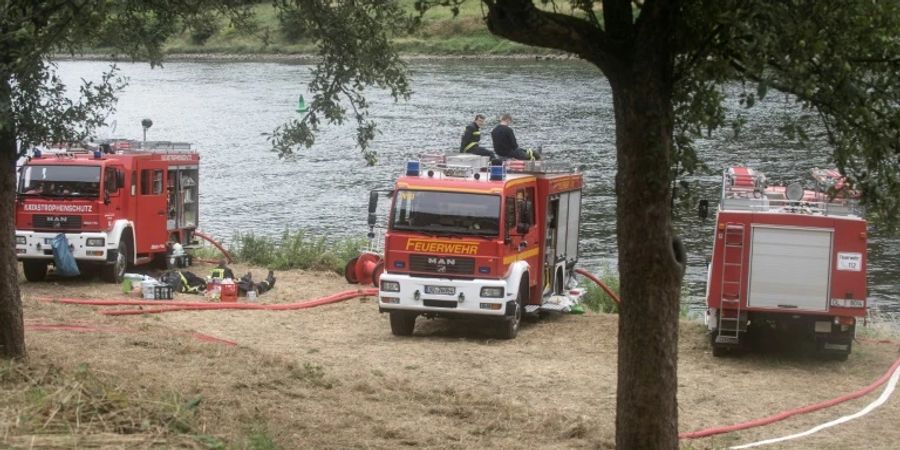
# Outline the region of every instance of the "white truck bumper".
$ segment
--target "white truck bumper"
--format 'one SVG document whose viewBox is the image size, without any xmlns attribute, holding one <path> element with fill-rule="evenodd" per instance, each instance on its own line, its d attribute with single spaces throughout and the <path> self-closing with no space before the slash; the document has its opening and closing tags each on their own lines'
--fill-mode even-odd
<svg viewBox="0 0 900 450">
<path fill-rule="evenodd" d="M 509 292 L 507 284 L 504 280 L 466 280 L 439 278 L 412 277 L 407 275 L 384 273 L 380 279 L 383 287 L 385 282 L 396 282 L 399 286 L 399 291 L 379 290 L 379 310 L 384 311 L 408 311 L 423 314 L 454 315 L 503 316 L 507 314 L 507 303 L 515 301 L 516 292 Z M 499 288 L 503 289 L 501 297 L 482 297 L 482 288 Z"/>
<path fill-rule="evenodd" d="M 108 251 L 116 248 L 108 249 L 109 240 L 105 232 L 80 232 L 78 233 L 65 233 L 75 260 L 103 262 L 107 261 Z M 60 233 L 24 231 L 16 230 L 16 253 L 17 259 L 42 259 L 53 260 L 51 241 Z M 102 238 L 102 246 L 87 246 L 88 239 L 97 240 Z"/>
</svg>

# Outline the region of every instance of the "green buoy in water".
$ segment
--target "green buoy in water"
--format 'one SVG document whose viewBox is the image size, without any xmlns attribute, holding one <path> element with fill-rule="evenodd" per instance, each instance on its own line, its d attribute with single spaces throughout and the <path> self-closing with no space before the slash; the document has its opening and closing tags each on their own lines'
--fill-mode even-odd
<svg viewBox="0 0 900 450">
<path fill-rule="evenodd" d="M 303 95 L 300 95 L 298 105 L 296 111 L 300 113 L 302 113 L 307 112 L 309 108 L 308 107 L 305 102 Z"/>
</svg>

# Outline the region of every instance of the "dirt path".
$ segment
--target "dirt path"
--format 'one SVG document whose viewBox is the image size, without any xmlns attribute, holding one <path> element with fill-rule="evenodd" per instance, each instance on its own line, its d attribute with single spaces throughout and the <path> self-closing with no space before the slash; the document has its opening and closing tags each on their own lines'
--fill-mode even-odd
<svg viewBox="0 0 900 450">
<path fill-rule="evenodd" d="M 185 312 L 113 318 L 94 313 L 94 308 L 51 304 L 36 300 L 40 297 L 122 298 L 115 286 L 69 281 L 57 283 L 22 283 L 27 323 L 68 322 L 116 325 L 136 332 L 123 334 L 28 333 L 27 342 L 32 358 L 46 358 L 72 365 L 85 362 L 96 368 L 205 399 L 204 419 L 213 434 L 231 438 L 251 424 L 263 423 L 278 444 L 286 448 L 393 448 L 405 446 L 444 448 L 613 448 L 614 441 L 617 316 L 601 314 L 564 315 L 526 324 L 515 341 L 497 340 L 473 323 L 418 319 L 413 338 L 392 337 L 386 315 L 378 315 L 375 298 L 357 299 L 307 310 L 280 312 L 248 311 Z M 736 423 L 823 400 L 866 386 L 881 375 L 898 356 L 898 344 L 859 341 L 847 362 L 828 362 L 793 356 L 747 355 L 737 358 L 712 358 L 701 323 L 683 322 L 679 347 L 679 380 L 680 430 L 687 431 Z M 895 448 L 900 439 L 900 394 L 895 394 L 887 404 L 861 419 L 788 444 L 765 448 Z M 765 427 L 689 442 L 695 448 L 718 448 L 798 432 L 845 414 L 856 412 L 878 396 L 877 392 L 827 410 L 790 419 Z M 279 273 L 276 289 L 259 298 L 260 302 L 287 303 L 349 289 L 341 276 L 298 271 Z M 238 342 L 237 348 L 200 343 L 177 331 L 197 331 Z M 207 268 L 195 267 L 196 274 L 207 274 Z M 247 267 L 235 266 L 235 273 L 247 272 Z"/>
</svg>

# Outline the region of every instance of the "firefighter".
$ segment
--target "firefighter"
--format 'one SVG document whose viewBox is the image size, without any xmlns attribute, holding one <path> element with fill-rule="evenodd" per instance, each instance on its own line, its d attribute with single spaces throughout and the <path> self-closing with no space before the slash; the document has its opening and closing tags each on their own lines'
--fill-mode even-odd
<svg viewBox="0 0 900 450">
<path fill-rule="evenodd" d="M 481 128 L 484 124 L 485 120 L 485 116 L 482 114 L 476 114 L 474 121 L 467 126 L 461 139 L 460 150 L 461 153 L 466 153 L 489 157 L 492 161 L 496 159 L 495 153 L 480 146 Z"/>
<path fill-rule="evenodd" d="M 276 279 L 272 270 L 269 270 L 266 280 L 256 283 L 252 281 L 252 273 L 249 272 L 240 279 L 237 283 L 239 292 L 239 296 L 246 296 L 247 292 L 254 291 L 261 294 L 274 288 Z"/>
<path fill-rule="evenodd" d="M 513 121 L 511 114 L 503 114 L 500 118 L 500 123 L 491 131 L 491 135 L 495 152 L 501 157 L 510 158 L 521 160 L 536 160 L 540 159 L 540 153 L 529 149 L 524 149 L 518 146 L 513 129 L 509 126 Z"/>
</svg>

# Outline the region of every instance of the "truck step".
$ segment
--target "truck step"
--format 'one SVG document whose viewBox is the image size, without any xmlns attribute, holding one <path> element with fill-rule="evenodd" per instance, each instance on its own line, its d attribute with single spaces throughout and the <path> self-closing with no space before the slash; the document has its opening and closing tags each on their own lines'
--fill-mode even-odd
<svg viewBox="0 0 900 450">
<path fill-rule="evenodd" d="M 528 314 L 534 314 L 538 312 L 538 310 L 542 307 L 539 305 L 526 305 L 525 308 L 525 313 Z"/>
<path fill-rule="evenodd" d="M 552 303 L 545 303 L 539 308 L 546 311 L 565 311 L 569 309 L 569 305 L 564 305 Z M 527 306 L 526 309 L 527 312 Z M 531 306 L 533 305 L 528 305 Z"/>
</svg>

